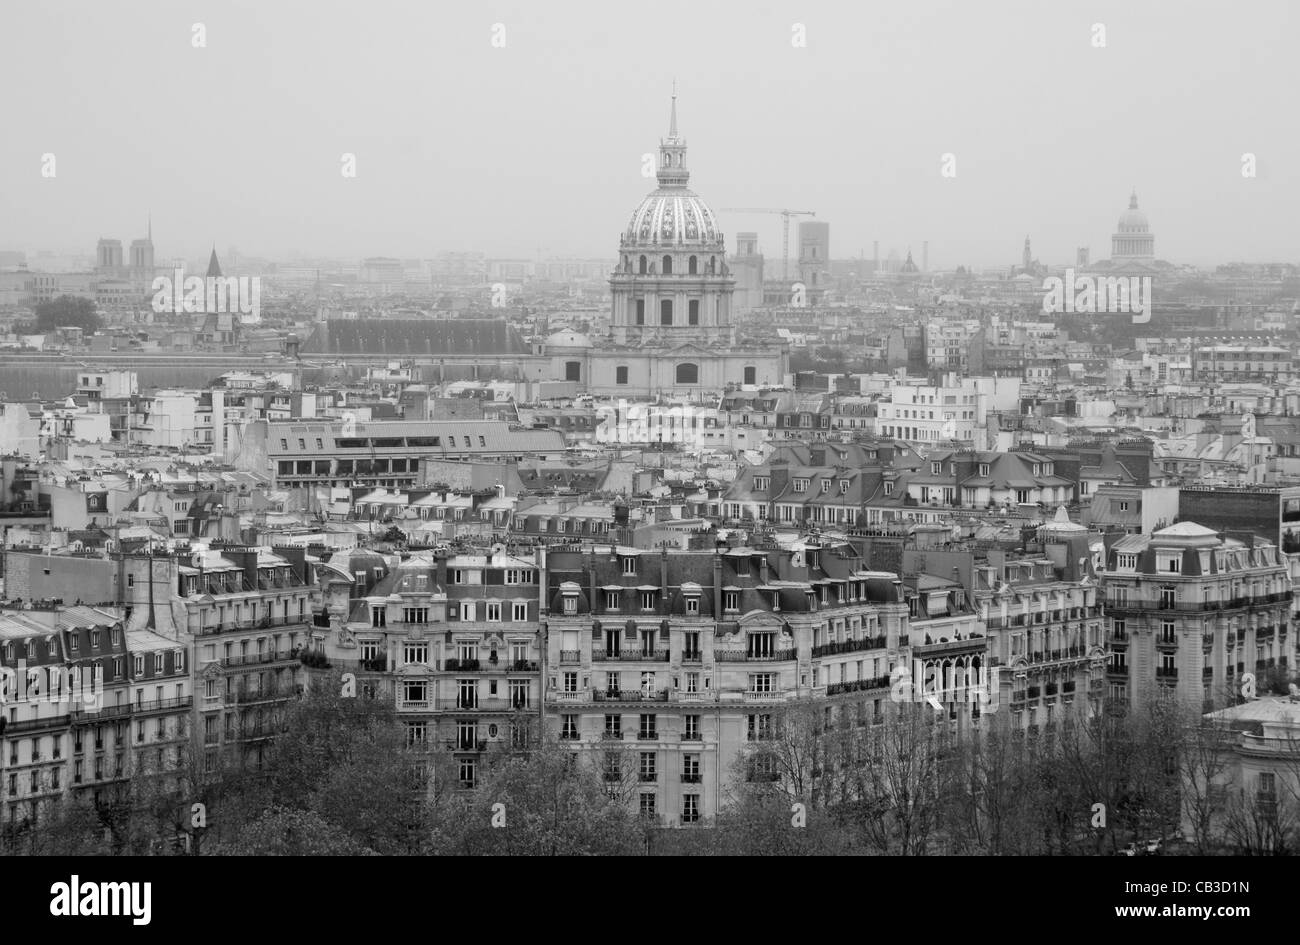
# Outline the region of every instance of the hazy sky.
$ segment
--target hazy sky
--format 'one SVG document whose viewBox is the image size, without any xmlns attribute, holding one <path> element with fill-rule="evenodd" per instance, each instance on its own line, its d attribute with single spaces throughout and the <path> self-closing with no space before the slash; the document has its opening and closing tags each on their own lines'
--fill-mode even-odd
<svg viewBox="0 0 1300 945">
<path fill-rule="evenodd" d="M 1157 256 L 1176 262 L 1300 261 L 1299 4 L 1292 2 L 857 2 L 524 2 L 207 0 L 9 3 L 0 9 L 0 86 L 6 90 L 0 136 L 0 247 L 92 253 L 98 236 L 142 237 L 150 208 L 159 260 L 233 245 L 249 255 L 428 256 L 444 250 L 480 249 L 492 255 L 612 255 L 631 211 L 654 182 L 641 177 L 641 159 L 665 133 L 674 76 L 692 186 L 718 212 L 732 252 L 736 231 L 756 229 L 769 259 L 780 255 L 780 217 L 719 213 L 725 206 L 811 209 L 830 224 L 833 257 L 912 249 L 929 239 L 932 267 L 1018 262 L 1026 233 L 1044 263 L 1071 262 L 1076 245 L 1107 258 L 1111 233 L 1134 185 L 1155 232 Z M 1257 155 L 1257 178 L 1242 178 L 1242 152 Z M 340 174 L 342 153 L 356 154 L 356 179 Z M 55 154 L 57 177 L 41 178 L 41 156 Z M 939 175 L 944 152 L 955 154 L 957 177 Z M 206 26 L 206 49 L 192 46 L 193 23 Z M 1105 24 L 1106 48 L 1092 47 L 1093 23 Z M 806 27 L 806 48 L 791 45 L 796 22 Z M 491 45 L 495 23 L 505 25 L 505 48 Z"/>
</svg>

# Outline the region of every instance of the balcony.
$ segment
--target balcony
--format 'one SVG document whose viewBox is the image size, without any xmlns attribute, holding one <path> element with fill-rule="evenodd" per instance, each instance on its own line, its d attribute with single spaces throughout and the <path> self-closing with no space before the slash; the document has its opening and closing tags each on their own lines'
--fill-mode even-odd
<svg viewBox="0 0 1300 945">
<path fill-rule="evenodd" d="M 598 690 L 592 693 L 592 700 L 598 702 L 668 702 L 668 693 L 666 689 L 657 691 L 628 690 L 608 691 L 603 692 Z"/>
<path fill-rule="evenodd" d="M 887 637 L 882 635 L 860 639 L 826 643 L 813 647 L 811 656 L 815 658 L 825 656 L 879 649 L 884 649 L 887 645 Z"/>
<path fill-rule="evenodd" d="M 193 702 L 193 696 L 185 696 L 161 699 L 147 700 L 135 704 L 134 709 L 136 714 L 165 710 L 190 707 Z"/>
<path fill-rule="evenodd" d="M 287 650 L 259 653 L 221 658 L 220 663 L 221 667 L 234 667 L 252 665 L 262 665 L 282 661 L 290 661 L 299 659 L 299 653 Z"/>
<path fill-rule="evenodd" d="M 562 650 L 560 653 L 560 660 L 561 664 L 576 664 L 581 662 L 581 650 Z"/>
<path fill-rule="evenodd" d="M 1178 640 L 1176 636 L 1161 635 L 1156 638 L 1155 644 L 1158 649 L 1167 650 L 1176 650 L 1178 646 Z"/>
<path fill-rule="evenodd" d="M 677 690 L 675 697 L 676 701 L 687 703 L 701 703 L 714 702 L 718 701 L 717 690 L 691 691 L 687 691 Z"/>
<path fill-rule="evenodd" d="M 445 661 L 444 667 L 446 672 L 476 672 L 481 671 L 481 662 L 477 659 L 462 659 L 450 658 Z"/>
<path fill-rule="evenodd" d="M 699 650 L 689 650 L 683 652 L 681 658 L 683 662 L 702 662 L 702 652 Z"/>
<path fill-rule="evenodd" d="M 1176 679 L 1178 675 L 1178 669 L 1175 667 L 1156 667 L 1156 678 Z"/>
<path fill-rule="evenodd" d="M 657 782 L 657 772 L 646 772 L 644 771 L 639 773 L 638 780 L 642 783 L 650 783 Z"/>
<path fill-rule="evenodd" d="M 960 640 L 950 640 L 946 638 L 911 645 L 915 654 L 919 657 L 934 656 L 947 653 L 964 652 L 974 652 L 984 650 L 988 642 L 986 637 L 972 635 Z"/>
<path fill-rule="evenodd" d="M 446 744 L 449 749 L 456 752 L 482 752 L 487 750 L 487 740 L 485 739 L 459 737 L 459 738 L 448 740 Z"/>
<path fill-rule="evenodd" d="M 538 662 L 520 659 L 511 662 L 508 667 L 510 672 L 538 672 L 540 667 Z"/>
<path fill-rule="evenodd" d="M 853 692 L 889 688 L 891 684 L 890 676 L 883 675 L 866 679 L 828 684 L 826 688 L 827 697 Z"/>
<path fill-rule="evenodd" d="M 658 730 L 642 730 L 637 733 L 637 740 L 644 741 L 657 741 L 659 737 L 657 731 Z"/>
<path fill-rule="evenodd" d="M 702 734 L 699 732 L 686 732 L 681 735 L 681 740 L 685 742 L 697 742 L 702 741 Z"/>
<path fill-rule="evenodd" d="M 640 661 L 667 662 L 669 658 L 669 649 L 656 649 L 652 650 L 638 649 L 632 649 L 610 650 L 593 648 L 592 655 L 593 662 L 600 661 Z"/>
<path fill-rule="evenodd" d="M 714 650 L 714 659 L 719 662 L 774 662 L 794 660 L 796 656 L 796 648 L 783 648 L 774 650 L 766 654 L 755 654 L 745 650 Z"/>
<path fill-rule="evenodd" d="M 430 701 L 427 699 L 418 700 L 412 699 L 403 699 L 398 701 L 398 707 L 399 711 L 424 711 L 430 709 Z"/>
<path fill-rule="evenodd" d="M 620 730 L 605 730 L 601 736 L 601 740 L 622 740 L 624 737 L 624 733 Z"/>
<path fill-rule="evenodd" d="M 697 772 L 688 773 L 684 772 L 681 776 L 681 783 L 686 784 L 697 784 L 702 783 L 702 775 Z"/>
</svg>

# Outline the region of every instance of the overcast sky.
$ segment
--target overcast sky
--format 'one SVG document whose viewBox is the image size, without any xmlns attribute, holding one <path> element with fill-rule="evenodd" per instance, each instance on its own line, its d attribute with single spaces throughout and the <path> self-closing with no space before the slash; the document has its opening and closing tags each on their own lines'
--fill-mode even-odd
<svg viewBox="0 0 1300 945">
<path fill-rule="evenodd" d="M 243 254 L 426 257 L 445 250 L 482 250 L 492 255 L 613 255 L 632 209 L 653 184 L 641 176 L 641 157 L 665 135 L 674 76 L 692 186 L 717 212 L 733 252 L 736 231 L 757 230 L 768 257 L 780 255 L 780 217 L 720 213 L 725 206 L 810 208 L 831 225 L 832 257 L 914 250 L 929 239 L 931 267 L 1007 265 L 1019 259 L 1025 234 L 1046 264 L 1071 262 L 1077 245 L 1101 259 L 1133 186 L 1151 222 L 1158 257 L 1176 262 L 1300 261 L 1299 4 L 1292 2 L 860 2 L 552 2 L 122 0 L 5 4 L 0 15 L 0 79 L 5 92 L 0 139 L 0 248 L 92 253 L 98 237 L 142 237 L 150 209 L 159 260 L 237 246 Z M 1242 153 L 1257 155 L 1257 178 L 1242 177 Z M 340 174 L 344 152 L 356 154 L 356 179 Z M 940 176 L 943 153 L 955 154 L 956 178 Z M 40 177 L 45 153 L 56 155 L 56 178 Z M 1105 49 L 1092 46 L 1092 24 L 1105 24 Z M 206 27 L 206 49 L 192 46 L 194 22 Z M 792 25 L 806 28 L 806 48 L 792 45 Z M 505 26 L 505 48 L 491 45 L 497 22 Z"/>
</svg>

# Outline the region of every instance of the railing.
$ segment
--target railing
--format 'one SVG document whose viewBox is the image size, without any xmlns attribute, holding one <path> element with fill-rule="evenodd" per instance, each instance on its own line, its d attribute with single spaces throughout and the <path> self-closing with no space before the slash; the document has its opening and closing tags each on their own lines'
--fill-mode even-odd
<svg viewBox="0 0 1300 945">
<path fill-rule="evenodd" d="M 681 738 L 682 741 L 703 741 L 701 732 L 685 732 L 687 733 L 682 733 Z"/>
<path fill-rule="evenodd" d="M 1159 678 L 1177 678 L 1178 674 L 1178 669 L 1175 667 L 1156 667 L 1156 676 Z"/>
<path fill-rule="evenodd" d="M 601 740 L 622 740 L 624 737 L 624 733 L 620 730 L 616 731 L 606 730 L 601 735 Z"/>
<path fill-rule="evenodd" d="M 918 643 L 913 645 L 913 649 L 921 656 L 921 650 L 927 656 L 945 652 L 985 647 L 989 639 L 981 635 L 968 637 L 961 640 L 951 640 L 947 642 Z"/>
<path fill-rule="evenodd" d="M 411 700 L 403 699 L 398 702 L 398 710 L 427 710 L 430 706 L 430 702 L 428 699 L 420 700 Z"/>
<path fill-rule="evenodd" d="M 669 693 L 666 689 L 657 691 L 645 692 L 638 690 L 601 691 L 597 690 L 592 692 L 592 700 L 599 702 L 606 701 L 639 702 L 645 701 L 654 702 L 667 702 Z"/>
<path fill-rule="evenodd" d="M 160 699 L 146 700 L 135 704 L 134 708 L 135 712 L 147 712 L 175 708 L 190 707 L 193 702 L 193 696 L 185 696 Z"/>
<path fill-rule="evenodd" d="M 651 741 L 658 740 L 659 736 L 656 730 L 642 730 L 637 732 L 637 740 L 644 741 Z"/>
<path fill-rule="evenodd" d="M 562 730 L 559 735 L 559 740 L 578 740 L 580 736 L 577 731 Z"/>
<path fill-rule="evenodd" d="M 881 635 L 859 639 L 826 643 L 813 647 L 811 656 L 815 658 L 824 656 L 878 649 L 884 649 L 887 645 L 887 636 Z"/>
<path fill-rule="evenodd" d="M 296 694 L 296 689 L 289 686 L 269 687 L 265 689 L 253 690 L 237 689 L 232 693 L 234 697 L 233 701 L 237 704 L 242 704 L 287 699 Z"/>
<path fill-rule="evenodd" d="M 250 654 L 221 658 L 220 665 L 224 667 L 231 667 L 247 665 L 259 665 L 278 661 L 298 659 L 299 653 L 285 650 L 254 654 Z"/>
<path fill-rule="evenodd" d="M 656 649 L 647 651 L 643 649 L 624 649 L 615 651 L 611 650 L 593 648 L 592 655 L 592 661 L 647 661 L 666 662 L 670 658 L 668 649 Z"/>
<path fill-rule="evenodd" d="M 487 740 L 475 738 L 459 738 L 447 740 L 447 747 L 453 751 L 462 752 L 482 752 L 487 750 Z"/>
<path fill-rule="evenodd" d="M 657 772 L 651 772 L 641 771 L 638 776 L 638 780 L 643 783 L 647 783 L 656 782 L 658 779 Z"/>
<path fill-rule="evenodd" d="M 688 784 L 697 784 L 702 783 L 702 775 L 698 773 L 689 773 L 683 772 L 681 776 L 681 783 Z"/>
<path fill-rule="evenodd" d="M 828 684 L 826 688 L 826 695 L 831 696 L 845 693 L 883 688 L 888 688 L 891 684 L 890 676 L 884 675 L 865 679 Z"/>
<path fill-rule="evenodd" d="M 562 664 L 573 663 L 581 663 L 581 650 L 562 650 L 560 653 L 560 661 Z"/>
<path fill-rule="evenodd" d="M 509 662 L 508 670 L 512 672 L 537 672 L 539 669 L 539 662 L 520 659 Z"/>
<path fill-rule="evenodd" d="M 714 659 L 719 662 L 773 662 L 795 660 L 797 651 L 793 647 L 773 650 L 770 654 L 758 655 L 745 650 L 714 650 Z"/>
<path fill-rule="evenodd" d="M 4 730 L 6 735 L 51 727 L 61 727 L 70 723 L 71 714 L 63 714 L 17 721 L 8 723 Z"/>
<path fill-rule="evenodd" d="M 683 662 L 702 662 L 702 651 L 698 650 L 691 650 L 689 651 L 684 651 L 681 658 Z"/>
<path fill-rule="evenodd" d="M 83 706 L 74 707 L 71 713 L 72 721 L 76 722 L 88 719 L 102 719 L 122 717 L 132 713 L 133 707 L 130 703 L 112 706 L 104 706 L 95 711 L 93 707 Z"/>
<path fill-rule="evenodd" d="M 477 659 L 463 659 L 449 658 L 444 663 L 445 671 L 452 672 L 476 672 L 481 670 L 481 662 Z"/>
</svg>

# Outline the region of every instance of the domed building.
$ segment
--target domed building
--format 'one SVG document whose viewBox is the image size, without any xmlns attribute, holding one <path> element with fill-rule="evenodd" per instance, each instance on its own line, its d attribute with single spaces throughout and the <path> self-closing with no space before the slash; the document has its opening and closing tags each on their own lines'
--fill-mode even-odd
<svg viewBox="0 0 1300 945">
<path fill-rule="evenodd" d="M 1124 260 L 1133 259 L 1154 260 L 1154 235 L 1150 232 L 1147 216 L 1139 207 L 1135 190 L 1131 195 L 1128 209 L 1120 216 L 1116 232 L 1112 236 L 1112 260 Z"/>
<path fill-rule="evenodd" d="M 591 392 L 610 395 L 684 394 L 720 390 L 728 384 L 780 384 L 788 367 L 788 351 L 778 344 L 756 344 L 739 337 L 733 317 L 734 280 L 727 264 L 724 236 L 709 205 L 688 187 L 690 175 L 685 163 L 686 141 L 678 132 L 675 94 L 673 98 L 668 136 L 661 139 L 656 174 L 657 188 L 638 203 L 620 237 L 618 263 L 610 278 L 612 301 L 609 339 L 590 342 L 577 332 L 559 332 L 545 339 L 546 353 L 557 362 L 553 376 L 582 382 Z"/>
</svg>

